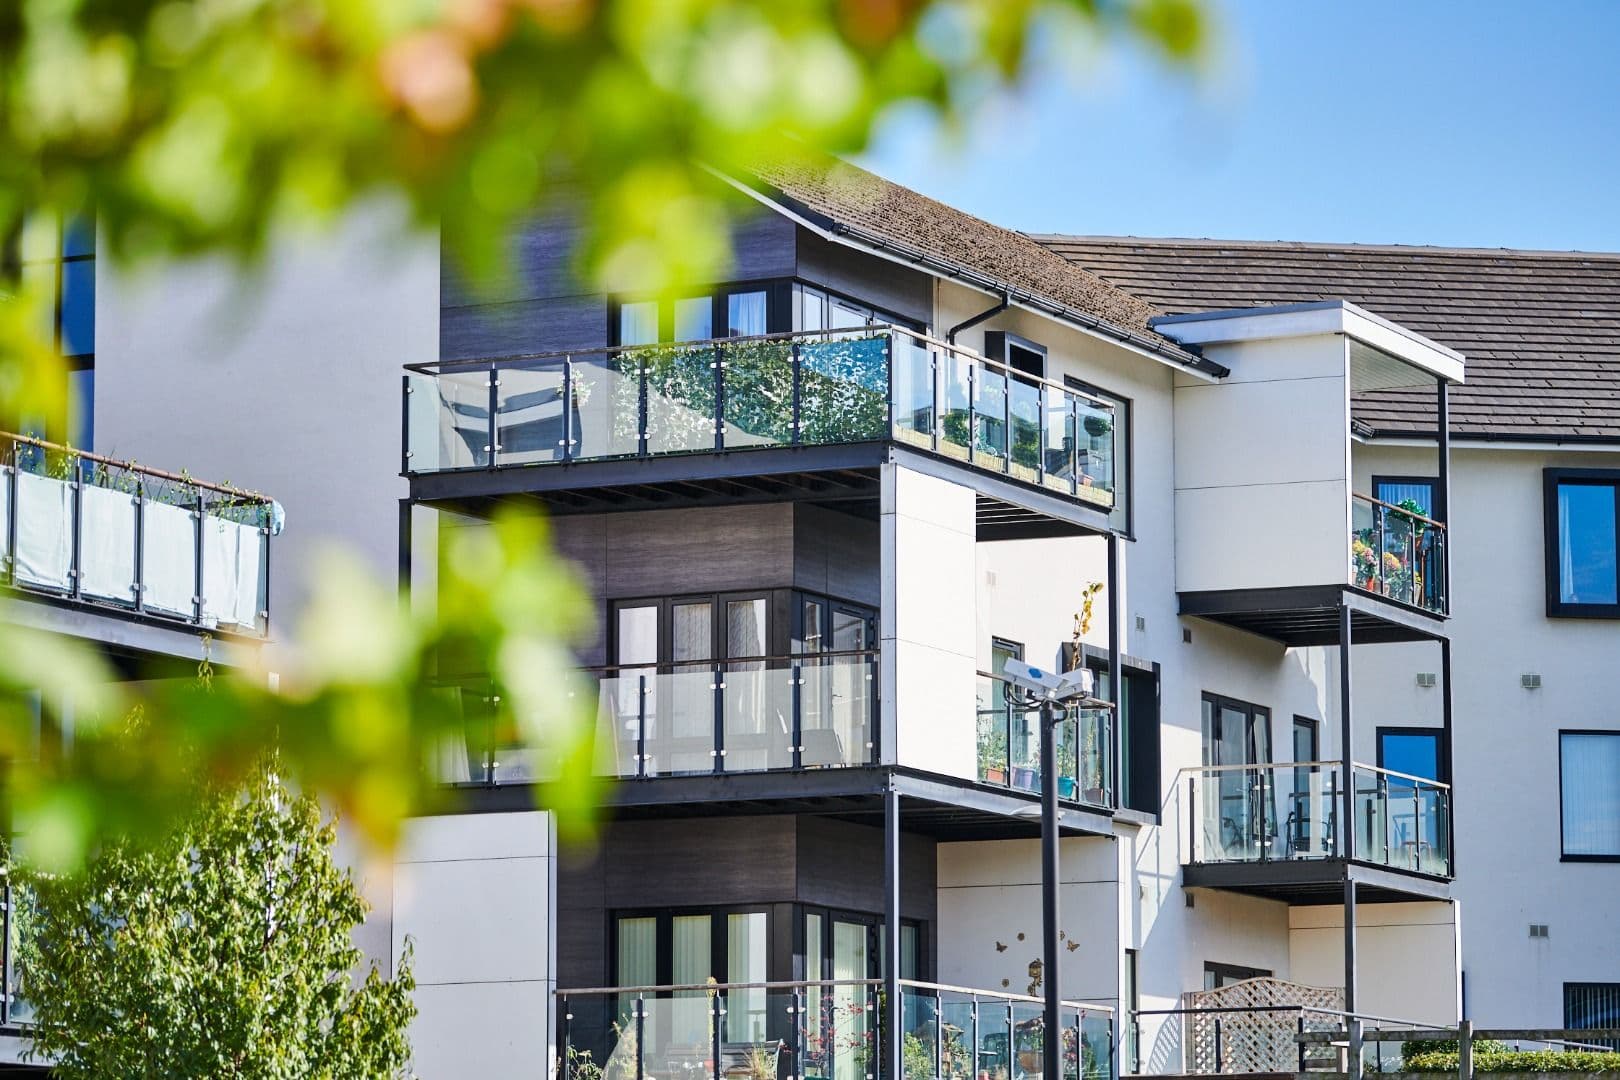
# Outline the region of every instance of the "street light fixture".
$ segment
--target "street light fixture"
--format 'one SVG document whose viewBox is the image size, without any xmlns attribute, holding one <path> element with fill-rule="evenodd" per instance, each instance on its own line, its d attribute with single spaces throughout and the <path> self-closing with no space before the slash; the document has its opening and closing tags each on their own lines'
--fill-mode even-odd
<svg viewBox="0 0 1620 1080">
<path fill-rule="evenodd" d="M 1043 1051 L 1043 1080 L 1061 1080 L 1061 998 L 1059 984 L 1058 876 L 1059 870 L 1058 788 L 1056 753 L 1056 727 L 1070 709 L 1112 708 L 1111 703 L 1093 697 L 1094 674 L 1083 668 L 1056 674 L 1009 657 L 1003 667 L 1005 700 L 1010 707 L 1027 711 L 1039 709 L 1040 719 L 1041 818 L 1044 1010 L 1042 1047 Z"/>
</svg>

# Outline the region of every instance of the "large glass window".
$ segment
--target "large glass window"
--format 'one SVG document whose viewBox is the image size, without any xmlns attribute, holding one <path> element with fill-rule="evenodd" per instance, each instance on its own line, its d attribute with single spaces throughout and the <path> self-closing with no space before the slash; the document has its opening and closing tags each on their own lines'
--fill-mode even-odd
<svg viewBox="0 0 1620 1080">
<path fill-rule="evenodd" d="M 1560 732 L 1560 777 L 1563 856 L 1567 859 L 1620 860 L 1620 732 Z"/>
<path fill-rule="evenodd" d="M 1620 471 L 1557 469 L 1546 471 L 1547 608 L 1549 616 L 1587 616 L 1620 617 L 1620 564 L 1617 560 L 1617 539 L 1620 535 Z"/>
<path fill-rule="evenodd" d="M 1441 732 L 1433 729 L 1380 728 L 1377 733 L 1378 739 L 1377 757 L 1379 767 L 1407 775 L 1429 780 L 1444 781 L 1442 773 Z"/>
<path fill-rule="evenodd" d="M 1376 499 L 1394 506 L 1401 506 L 1406 503 L 1415 504 L 1423 517 L 1440 518 L 1436 489 L 1436 480 L 1426 477 L 1373 477 L 1373 494 Z"/>
</svg>

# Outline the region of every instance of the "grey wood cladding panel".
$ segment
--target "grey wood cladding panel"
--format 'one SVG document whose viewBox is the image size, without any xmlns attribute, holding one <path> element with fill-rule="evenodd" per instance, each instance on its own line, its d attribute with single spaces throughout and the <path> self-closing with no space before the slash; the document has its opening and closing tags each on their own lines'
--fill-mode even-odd
<svg viewBox="0 0 1620 1080">
<path fill-rule="evenodd" d="M 731 507 L 687 508 L 601 515 L 569 515 L 552 520 L 553 535 L 559 551 L 580 565 L 597 597 L 605 599 L 786 586 L 793 578 L 793 521 L 791 504 L 774 503 Z"/>
<path fill-rule="evenodd" d="M 802 816 L 798 817 L 797 899 L 804 903 L 861 912 L 882 913 L 884 905 L 883 829 L 820 817 Z M 936 842 L 931 837 L 901 833 L 901 916 L 934 922 L 937 901 Z"/>
<path fill-rule="evenodd" d="M 933 278 L 926 273 L 828 241 L 801 227 L 798 240 L 798 276 L 871 306 L 915 321 L 927 327 L 933 323 Z"/>
<path fill-rule="evenodd" d="M 453 308 L 440 309 L 440 358 L 446 360 L 508 356 L 516 354 L 604 348 L 608 341 L 608 305 L 606 297 L 601 294 L 558 298 L 544 298 Z"/>
<path fill-rule="evenodd" d="M 794 506 L 794 585 L 799 588 L 877 607 L 881 603 L 881 572 L 880 527 L 878 522 L 819 506 L 801 503 Z"/>
</svg>

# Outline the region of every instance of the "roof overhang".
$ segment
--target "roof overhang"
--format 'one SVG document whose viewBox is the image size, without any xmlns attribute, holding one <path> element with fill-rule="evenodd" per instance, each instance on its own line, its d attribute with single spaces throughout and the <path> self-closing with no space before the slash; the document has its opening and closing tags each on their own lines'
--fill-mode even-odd
<svg viewBox="0 0 1620 1080">
<path fill-rule="evenodd" d="M 1211 380 L 1225 377 L 1230 371 L 1223 365 L 1186 351 L 1184 344 L 1164 335 L 1162 340 L 1118 327 L 1045 297 L 1014 286 L 973 269 L 910 247 L 905 247 L 794 203 L 785 195 L 774 196 L 711 167 L 710 172 L 720 180 L 827 241 L 910 268 L 919 268 L 999 298 L 1005 296 L 1013 307 L 1051 318 L 1087 335 L 1103 339 L 1175 369 Z"/>
<path fill-rule="evenodd" d="M 1461 354 L 1422 335 L 1341 299 L 1308 303 L 1171 315 L 1151 319 L 1152 328 L 1184 345 L 1190 347 L 1338 333 L 1434 377 L 1452 383 L 1464 382 L 1465 357 Z"/>
</svg>

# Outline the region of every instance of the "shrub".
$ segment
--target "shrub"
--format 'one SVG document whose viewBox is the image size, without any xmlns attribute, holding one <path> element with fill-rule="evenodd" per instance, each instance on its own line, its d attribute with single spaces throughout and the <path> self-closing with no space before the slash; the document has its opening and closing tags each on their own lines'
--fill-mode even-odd
<svg viewBox="0 0 1620 1080">
<path fill-rule="evenodd" d="M 1452 1054 L 1454 1059 L 1459 1052 L 1459 1042 L 1455 1039 L 1447 1040 L 1413 1040 L 1402 1044 L 1402 1052 L 1403 1060 L 1409 1067 L 1414 1058 L 1422 1055 L 1439 1054 Z M 1511 1049 L 1507 1044 L 1494 1040 L 1474 1040 L 1473 1049 L 1476 1059 L 1482 1054 L 1507 1052 Z"/>
<path fill-rule="evenodd" d="M 1620 1055 L 1601 1051 L 1547 1050 L 1530 1051 L 1492 1050 L 1481 1053 L 1476 1051 L 1473 1057 L 1475 1073 L 1620 1072 Z M 1407 1056 L 1405 1060 L 1406 1069 L 1415 1072 L 1456 1073 L 1459 1067 L 1458 1052 L 1437 1051 Z"/>
</svg>

